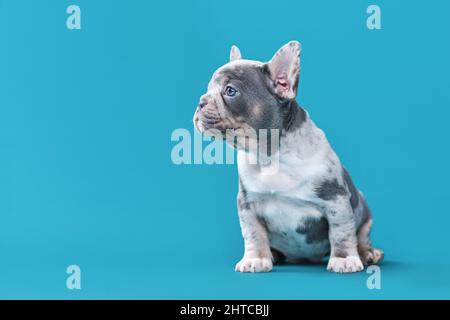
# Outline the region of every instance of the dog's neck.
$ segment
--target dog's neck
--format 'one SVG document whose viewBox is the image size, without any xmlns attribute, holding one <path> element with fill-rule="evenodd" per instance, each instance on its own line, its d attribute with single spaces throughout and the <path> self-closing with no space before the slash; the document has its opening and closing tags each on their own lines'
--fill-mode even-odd
<svg viewBox="0 0 450 320">
<path fill-rule="evenodd" d="M 278 147 L 269 157 L 259 153 L 259 162 L 262 166 L 269 165 L 274 160 L 282 164 L 286 157 L 290 158 L 293 157 L 297 158 L 297 162 L 306 161 L 320 153 L 326 152 L 330 149 L 329 144 L 322 130 L 317 127 L 304 109 L 303 110 L 294 99 L 284 106 L 285 110 L 283 121 L 283 128 L 280 133 Z"/>
<path fill-rule="evenodd" d="M 283 109 L 283 134 L 285 134 L 299 130 L 303 123 L 305 123 L 308 117 L 308 116 L 305 110 L 299 106 L 295 99 L 287 102 Z"/>
<path fill-rule="evenodd" d="M 296 163 L 300 163 L 318 155 L 320 153 L 329 151 L 330 149 L 328 142 L 322 130 L 316 127 L 315 123 L 311 119 L 306 111 L 298 105 L 297 101 L 293 100 L 288 102 L 284 105 L 283 122 L 283 128 L 279 131 L 279 135 L 277 139 L 279 142 L 273 150 L 270 143 L 266 149 L 270 153 L 257 153 L 249 152 L 250 159 L 255 163 L 256 156 L 258 164 L 263 167 L 270 166 L 273 161 L 277 162 L 281 165 L 285 160 L 292 161 L 292 157 L 297 158 Z"/>
</svg>

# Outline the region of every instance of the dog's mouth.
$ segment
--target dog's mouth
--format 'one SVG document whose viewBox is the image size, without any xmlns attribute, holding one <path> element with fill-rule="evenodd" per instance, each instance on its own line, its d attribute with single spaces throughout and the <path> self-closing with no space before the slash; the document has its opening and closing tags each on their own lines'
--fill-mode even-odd
<svg viewBox="0 0 450 320">
<path fill-rule="evenodd" d="M 219 131 L 225 133 L 226 129 L 224 127 L 224 123 L 223 119 L 219 116 L 215 114 L 204 112 L 199 108 L 197 108 L 193 118 L 194 126 L 200 133 L 206 133 L 211 130 Z"/>
<path fill-rule="evenodd" d="M 210 136 L 227 142 L 236 149 L 248 151 L 253 151 L 258 150 L 260 139 L 257 132 L 247 124 L 245 122 L 243 118 L 229 118 L 227 117 L 223 118 L 214 113 L 209 112 L 205 112 L 199 108 L 197 108 L 194 114 L 193 120 L 194 126 L 198 132 L 206 136 Z"/>
<path fill-rule="evenodd" d="M 202 109 L 197 106 L 193 120 L 194 126 L 198 132 L 206 136 L 212 136 L 216 139 L 221 139 L 228 142 L 236 148 L 239 148 L 238 145 L 248 143 L 249 139 L 253 140 L 258 139 L 253 135 L 253 131 L 242 118 L 222 117 L 217 111 L 209 109 Z"/>
</svg>

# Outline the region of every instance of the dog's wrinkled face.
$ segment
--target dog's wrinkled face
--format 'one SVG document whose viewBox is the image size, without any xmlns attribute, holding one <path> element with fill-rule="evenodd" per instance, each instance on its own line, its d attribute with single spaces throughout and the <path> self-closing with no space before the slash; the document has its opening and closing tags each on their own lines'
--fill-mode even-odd
<svg viewBox="0 0 450 320">
<path fill-rule="evenodd" d="M 282 129 L 283 123 L 283 107 L 296 97 L 300 65 L 300 43 L 292 41 L 282 47 L 268 63 L 241 59 L 241 55 L 236 46 L 231 47 L 230 62 L 217 70 L 214 74 L 209 84 L 207 93 L 202 96 L 194 116 L 194 125 L 201 132 L 207 132 L 212 129 L 224 133 L 230 130 L 244 132 L 248 129 L 258 130 L 263 129 Z"/>
</svg>

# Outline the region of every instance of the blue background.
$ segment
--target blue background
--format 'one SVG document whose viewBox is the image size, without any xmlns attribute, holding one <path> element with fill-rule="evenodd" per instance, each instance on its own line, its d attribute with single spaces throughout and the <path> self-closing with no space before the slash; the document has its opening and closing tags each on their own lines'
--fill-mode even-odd
<svg viewBox="0 0 450 320">
<path fill-rule="evenodd" d="M 0 0 L 0 298 L 236 298 L 300 299 L 319 298 L 450 298 L 449 211 L 447 201 L 449 188 L 449 140 L 450 1 L 374 1 L 382 9 L 382 30 L 367 30 L 366 23 L 368 1 L 122 1 Z M 367 290 L 367 273 L 340 275 L 325 272 L 325 265 L 277 266 L 271 274 L 235 274 L 234 265 L 241 258 L 243 247 L 236 211 L 237 175 L 235 165 L 174 165 L 171 160 L 171 132 L 178 127 L 192 130 L 192 115 L 213 71 L 227 61 L 231 44 L 237 44 L 246 58 L 268 61 L 279 47 L 293 38 L 303 45 L 301 79 L 298 101 L 325 132 L 359 187 L 366 194 L 375 216 L 373 243 L 386 251 L 386 260 L 382 267 L 382 290 Z M 82 7 L 82 30 L 69 31 L 66 27 L 66 7 L 72 3 Z M 66 290 L 66 268 L 75 263 L 82 269 L 82 291 Z"/>
</svg>

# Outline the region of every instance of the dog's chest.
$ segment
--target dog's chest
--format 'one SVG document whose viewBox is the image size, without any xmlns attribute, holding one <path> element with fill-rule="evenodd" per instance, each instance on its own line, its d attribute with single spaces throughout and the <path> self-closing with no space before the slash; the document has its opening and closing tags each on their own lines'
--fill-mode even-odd
<svg viewBox="0 0 450 320">
<path fill-rule="evenodd" d="M 282 252 L 289 258 L 310 258 L 326 254 L 329 249 L 328 236 L 328 226 L 323 214 L 314 203 L 317 198 L 314 189 L 314 180 L 324 169 L 321 165 L 314 162 L 299 164 L 292 166 L 285 162 L 279 163 L 278 167 L 241 165 L 239 171 L 242 182 L 246 189 L 248 200 L 252 202 L 257 214 L 267 229 L 271 246 Z"/>
<path fill-rule="evenodd" d="M 314 181 L 325 172 L 327 168 L 320 159 L 311 159 L 307 161 L 300 162 L 292 156 L 288 155 L 283 156 L 283 162 L 277 158 L 273 159 L 271 163 L 267 165 L 258 165 L 248 164 L 244 154 L 240 153 L 238 156 L 239 170 L 240 178 L 249 192 L 265 195 L 270 194 L 298 200 L 308 201 L 315 197 L 314 192 Z"/>
</svg>

